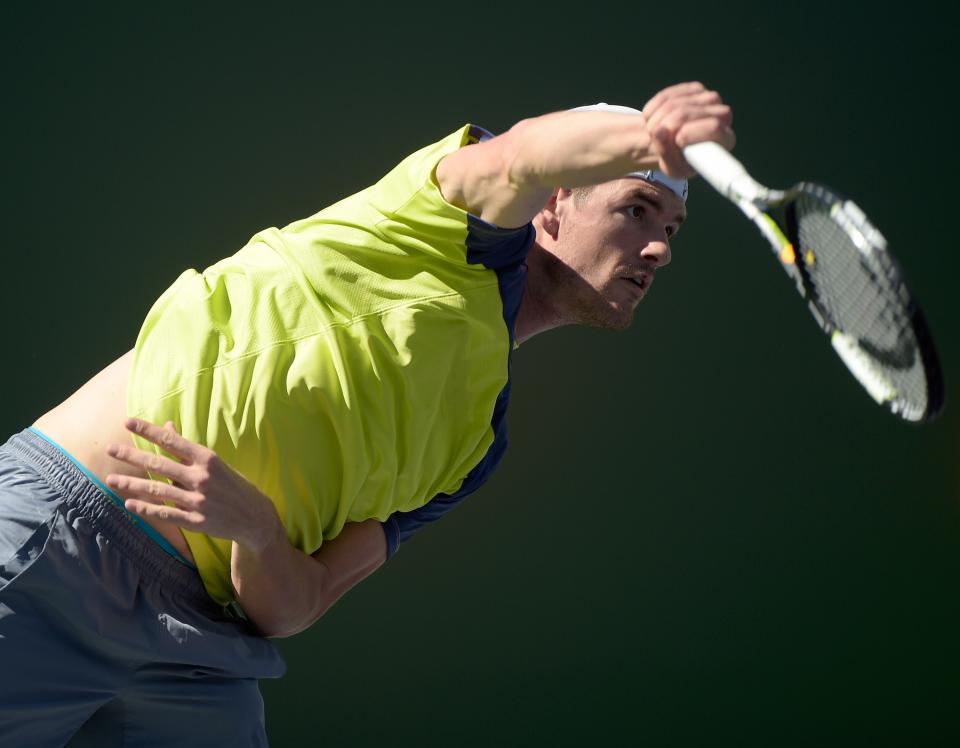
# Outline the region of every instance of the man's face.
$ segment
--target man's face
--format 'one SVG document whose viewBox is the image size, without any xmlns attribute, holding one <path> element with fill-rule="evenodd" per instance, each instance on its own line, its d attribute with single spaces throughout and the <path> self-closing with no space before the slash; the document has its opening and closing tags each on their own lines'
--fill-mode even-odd
<svg viewBox="0 0 960 748">
<path fill-rule="evenodd" d="M 561 190 L 555 199 L 553 227 L 539 243 L 560 262 L 551 262 L 549 271 L 557 297 L 553 299 L 568 322 L 614 329 L 624 329 L 631 324 L 635 307 L 649 291 L 657 271 L 671 261 L 670 241 L 687 215 L 682 200 L 666 187 L 637 178 L 625 178 L 597 185 L 584 194 L 578 191 Z"/>
</svg>

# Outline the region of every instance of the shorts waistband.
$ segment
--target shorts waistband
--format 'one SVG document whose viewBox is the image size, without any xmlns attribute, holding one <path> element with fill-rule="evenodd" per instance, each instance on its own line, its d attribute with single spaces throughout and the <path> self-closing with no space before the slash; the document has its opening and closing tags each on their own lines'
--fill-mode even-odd
<svg viewBox="0 0 960 748">
<path fill-rule="evenodd" d="M 125 508 L 123 499 L 106 486 L 83 465 L 58 443 L 35 427 L 31 425 L 27 430 L 37 435 L 60 451 L 93 483 L 124 512 L 126 516 L 133 521 L 135 525 L 169 554 L 185 565 L 195 569 L 192 564 L 175 549 L 170 543 L 142 518 L 135 514 L 128 512 Z"/>
<path fill-rule="evenodd" d="M 59 448 L 30 430 L 26 429 L 10 438 L 7 444 L 23 461 L 30 465 L 54 488 L 59 491 L 68 507 L 86 518 L 96 530 L 111 540 L 130 563 L 136 566 L 141 573 L 155 581 L 169 591 L 179 595 L 201 610 L 221 613 L 221 608 L 208 595 L 197 571 L 176 560 L 152 540 Z"/>
</svg>

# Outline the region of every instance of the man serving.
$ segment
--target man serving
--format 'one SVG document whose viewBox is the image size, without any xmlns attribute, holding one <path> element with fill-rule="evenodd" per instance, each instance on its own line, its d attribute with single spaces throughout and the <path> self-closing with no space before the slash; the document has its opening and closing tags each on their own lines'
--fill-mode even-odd
<svg viewBox="0 0 960 748">
<path fill-rule="evenodd" d="M 692 172 L 680 153 L 684 146 L 709 139 L 733 147 L 732 114 L 718 94 L 695 82 L 661 90 L 641 111 L 601 105 L 524 120 L 497 138 L 470 124 L 405 159 L 376 184 L 286 228 L 261 231 L 240 251 L 201 272 L 187 271 L 152 305 L 133 349 L 0 449 L 0 659 L 11 664 L 0 679 L 0 741 L 20 745 L 62 745 L 93 713 L 121 714 L 134 745 L 165 737 L 175 744 L 258 745 L 265 741 L 257 679 L 282 675 L 283 664 L 267 637 L 291 635 L 311 625 L 346 591 L 377 569 L 421 526 L 435 520 L 482 485 L 505 453 L 512 353 L 518 344 L 541 332 L 573 323 L 623 330 L 671 255 L 670 242 L 685 219 L 686 179 Z M 184 730 L 192 716 L 207 726 Z"/>
</svg>

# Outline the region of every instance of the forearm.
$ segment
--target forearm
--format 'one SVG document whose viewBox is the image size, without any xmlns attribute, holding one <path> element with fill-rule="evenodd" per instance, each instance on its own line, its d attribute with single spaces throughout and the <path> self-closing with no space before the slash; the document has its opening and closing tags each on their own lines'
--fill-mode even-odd
<svg viewBox="0 0 960 748">
<path fill-rule="evenodd" d="M 109 474 L 104 482 L 125 497 L 126 510 L 219 538 L 232 538 L 231 575 L 239 604 L 262 634 L 269 636 L 290 636 L 312 624 L 349 589 L 377 569 L 386 559 L 387 545 L 382 526 L 374 520 L 346 525 L 335 539 L 310 556 L 292 546 L 272 500 L 208 448 L 188 440 L 177 433 L 171 421 L 163 427 L 131 417 L 124 422 L 127 429 L 169 452 L 175 460 L 124 445 L 108 444 L 107 455 L 142 469 L 154 471 L 172 480 L 166 483 L 127 475 Z"/>
<path fill-rule="evenodd" d="M 379 568 L 386 560 L 386 542 L 382 527 L 374 519 L 365 522 L 346 525 L 338 537 L 326 543 L 312 556 L 291 546 L 282 530 L 260 552 L 234 541 L 231 569 L 233 583 L 239 603 L 256 628 L 265 636 L 290 636 L 307 628 L 318 619 L 347 591 Z"/>
<path fill-rule="evenodd" d="M 649 154 L 650 137 L 645 128 L 643 117 L 626 114 L 599 112 L 559 112 L 519 122 L 506 133 L 476 147 L 461 149 L 443 159 L 438 167 L 437 176 L 443 194 L 448 201 L 496 225 L 514 227 L 526 224 L 543 206 L 556 187 L 575 187 L 602 182 L 644 168 L 656 168 L 656 157 Z"/>
<path fill-rule="evenodd" d="M 699 82 L 678 84 L 658 92 L 640 112 L 578 111 L 558 112 L 517 122 L 507 133 L 468 148 L 461 148 L 441 159 L 435 174 L 442 193 L 449 202 L 501 227 L 521 227 L 539 213 L 555 190 L 601 183 L 640 171 L 655 170 L 676 178 L 693 175 L 682 155 L 684 146 L 710 139 L 729 149 L 733 147 L 732 112 L 716 92 L 705 89 Z"/>
<path fill-rule="evenodd" d="M 519 122 L 507 133 L 512 141 L 509 169 L 512 181 L 530 188 L 550 191 L 556 187 L 575 187 L 598 183 L 641 169 L 657 169 L 658 157 L 650 151 L 651 140 L 644 118 L 635 115 L 605 112 L 559 112 Z"/>
</svg>

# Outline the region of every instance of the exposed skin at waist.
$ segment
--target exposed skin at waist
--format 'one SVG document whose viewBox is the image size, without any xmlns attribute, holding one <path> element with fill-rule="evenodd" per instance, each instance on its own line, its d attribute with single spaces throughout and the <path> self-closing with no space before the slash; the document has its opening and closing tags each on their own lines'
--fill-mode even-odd
<svg viewBox="0 0 960 748">
<path fill-rule="evenodd" d="M 105 450 L 109 444 L 133 444 L 132 434 L 123 426 L 126 418 L 126 392 L 133 354 L 132 349 L 97 374 L 66 400 L 37 419 L 33 426 L 59 444 L 104 483 L 108 474 L 120 474 L 146 478 L 146 472 L 109 456 Z M 177 526 L 153 518 L 141 517 L 189 561 L 195 561 L 181 531 Z"/>
</svg>

